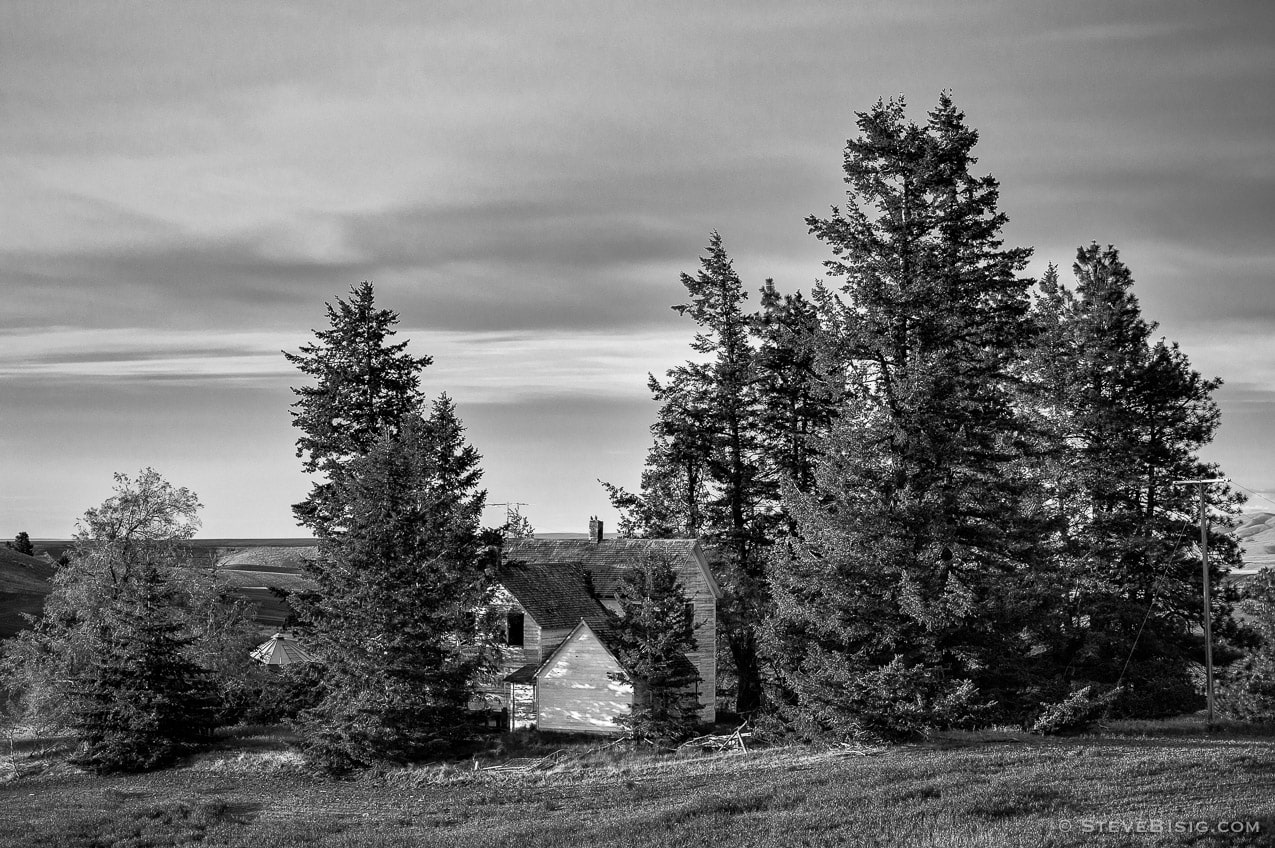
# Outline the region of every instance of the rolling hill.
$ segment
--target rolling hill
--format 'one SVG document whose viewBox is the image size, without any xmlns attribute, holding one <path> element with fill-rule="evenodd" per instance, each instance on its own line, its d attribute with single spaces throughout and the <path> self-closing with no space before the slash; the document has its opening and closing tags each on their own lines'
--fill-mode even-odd
<svg viewBox="0 0 1275 848">
<path fill-rule="evenodd" d="M 20 553 L 6 547 L 0 547 L 0 638 L 9 637 L 28 625 L 22 614 L 39 615 L 43 608 L 44 600 L 51 590 L 50 582 L 55 568 L 43 560 Z"/>
<path fill-rule="evenodd" d="M 312 539 L 217 539 L 213 540 L 194 540 L 185 547 L 195 565 L 214 567 L 227 585 L 237 594 L 256 604 L 256 619 L 265 634 L 281 628 L 289 612 L 286 604 L 271 591 L 272 587 L 292 591 L 305 590 L 310 584 L 301 574 L 303 559 L 317 555 L 317 549 Z M 0 546 L 0 638 L 9 637 L 28 625 L 23 613 L 37 615 L 42 611 L 45 598 L 51 590 L 50 582 L 56 567 L 45 559 L 55 559 L 73 547 L 70 541 L 37 541 L 34 546 L 41 557 L 30 557 Z"/>
<path fill-rule="evenodd" d="M 1254 574 L 1261 569 L 1275 567 L 1275 512 L 1258 512 L 1243 514 L 1233 534 L 1240 540 L 1243 553 L 1243 567 L 1232 572 L 1233 576 L 1241 578 Z"/>
</svg>

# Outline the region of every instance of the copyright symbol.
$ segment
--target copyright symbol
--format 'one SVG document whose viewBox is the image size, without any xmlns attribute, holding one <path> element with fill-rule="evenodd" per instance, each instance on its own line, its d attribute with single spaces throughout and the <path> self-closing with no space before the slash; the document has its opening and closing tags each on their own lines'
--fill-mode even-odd
<svg viewBox="0 0 1275 848">
<path fill-rule="evenodd" d="M 1071 820 L 1067 819 L 1063 819 L 1058 822 L 1058 830 L 1062 832 L 1069 832 L 1072 828 L 1072 824 Z"/>
</svg>

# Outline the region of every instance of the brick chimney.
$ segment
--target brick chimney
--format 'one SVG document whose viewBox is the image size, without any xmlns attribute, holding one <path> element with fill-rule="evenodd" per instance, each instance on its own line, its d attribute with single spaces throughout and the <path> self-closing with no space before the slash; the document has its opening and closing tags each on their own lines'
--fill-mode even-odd
<svg viewBox="0 0 1275 848">
<path fill-rule="evenodd" d="M 603 539 L 603 522 L 593 515 L 589 522 L 589 540 L 594 543 L 600 543 Z"/>
</svg>

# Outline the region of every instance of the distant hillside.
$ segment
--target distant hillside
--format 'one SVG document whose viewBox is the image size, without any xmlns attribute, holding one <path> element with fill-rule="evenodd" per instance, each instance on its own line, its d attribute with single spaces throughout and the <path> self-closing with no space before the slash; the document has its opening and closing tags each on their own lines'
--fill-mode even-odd
<svg viewBox="0 0 1275 848">
<path fill-rule="evenodd" d="M 40 559 L 22 554 L 5 547 L 0 547 L 0 638 L 9 637 L 25 627 L 27 623 L 22 614 L 39 615 L 42 611 L 45 598 L 50 591 L 50 581 L 54 570 L 53 566 Z"/>
<path fill-rule="evenodd" d="M 217 568 L 225 582 L 235 593 L 256 604 L 256 618 L 264 634 L 281 628 L 289 611 L 285 603 L 272 592 L 271 588 L 302 592 L 311 584 L 300 574 L 304 558 L 316 556 L 317 548 L 314 539 L 195 539 L 184 546 L 196 565 Z M 32 558 L 0 546 L 0 638 L 10 636 L 27 626 L 21 613 L 37 615 L 42 611 L 44 599 L 50 591 L 49 582 L 56 567 L 50 564 L 74 546 L 71 540 L 41 540 L 33 543 L 38 556 Z"/>
<path fill-rule="evenodd" d="M 192 539 L 183 545 L 196 560 L 222 555 L 226 551 L 258 547 L 275 548 L 313 548 L 317 542 L 311 538 L 247 538 L 245 539 Z M 72 549 L 75 544 L 73 540 L 33 540 L 33 547 L 37 556 L 45 556 L 54 561 Z"/>
<path fill-rule="evenodd" d="M 300 573 L 305 560 L 317 556 L 317 547 L 314 540 L 242 540 L 217 540 L 215 565 L 224 581 L 240 595 L 256 604 L 256 619 L 264 631 L 281 629 L 290 611 L 289 606 L 270 589 L 280 589 L 290 592 L 304 591 L 312 586 L 311 582 Z"/>
<path fill-rule="evenodd" d="M 1240 541 L 1243 552 L 1244 567 L 1236 572 L 1238 577 L 1254 573 L 1264 568 L 1275 567 L 1275 513 L 1267 512 L 1243 514 L 1234 534 Z"/>
</svg>

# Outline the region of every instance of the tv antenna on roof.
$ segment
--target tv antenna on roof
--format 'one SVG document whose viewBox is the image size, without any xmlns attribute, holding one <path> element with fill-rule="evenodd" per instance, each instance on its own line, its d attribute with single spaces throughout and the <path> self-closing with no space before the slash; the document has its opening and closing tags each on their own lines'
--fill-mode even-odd
<svg viewBox="0 0 1275 848">
<path fill-rule="evenodd" d="M 522 518 L 525 523 L 526 519 L 521 513 L 519 507 L 530 505 L 525 502 L 502 502 L 489 504 L 494 507 L 504 506 L 506 509 L 506 527 L 513 524 L 516 518 Z"/>
</svg>

